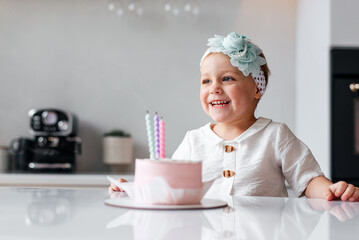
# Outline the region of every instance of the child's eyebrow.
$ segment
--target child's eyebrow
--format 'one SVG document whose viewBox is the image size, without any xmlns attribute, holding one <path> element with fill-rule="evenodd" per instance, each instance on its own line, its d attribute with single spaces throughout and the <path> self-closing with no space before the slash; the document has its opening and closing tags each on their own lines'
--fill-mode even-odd
<svg viewBox="0 0 359 240">
<path fill-rule="evenodd" d="M 220 71 L 220 75 L 221 73 L 222 75 L 228 73 L 239 74 L 239 72 L 235 70 L 229 69 L 224 70 Z M 202 73 L 201 72 L 201 76 L 209 76 L 212 75 L 206 72 Z"/>
<path fill-rule="evenodd" d="M 227 68 L 222 70 L 219 72 L 224 73 L 230 72 L 233 73 L 237 73 L 237 75 L 240 71 L 236 68 Z"/>
<path fill-rule="evenodd" d="M 202 78 L 205 77 L 209 77 L 211 75 L 207 73 L 201 73 L 200 77 Z"/>
</svg>

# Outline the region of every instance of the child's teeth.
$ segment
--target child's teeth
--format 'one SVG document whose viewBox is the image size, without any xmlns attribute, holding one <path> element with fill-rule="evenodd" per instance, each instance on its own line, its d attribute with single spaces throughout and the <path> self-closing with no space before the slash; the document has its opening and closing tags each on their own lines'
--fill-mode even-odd
<svg viewBox="0 0 359 240">
<path fill-rule="evenodd" d="M 226 101 L 213 101 L 212 103 L 213 107 L 214 105 L 218 105 L 225 106 L 223 105 L 230 103 Z"/>
</svg>

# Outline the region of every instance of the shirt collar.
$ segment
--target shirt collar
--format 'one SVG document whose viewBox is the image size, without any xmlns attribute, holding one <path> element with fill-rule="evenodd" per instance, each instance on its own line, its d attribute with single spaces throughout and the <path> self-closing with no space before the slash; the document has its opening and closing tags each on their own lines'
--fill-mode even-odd
<svg viewBox="0 0 359 240">
<path fill-rule="evenodd" d="M 272 122 L 272 120 L 267 118 L 259 117 L 255 123 L 250 126 L 247 130 L 233 140 L 231 141 L 239 142 L 246 138 L 251 136 L 263 129 L 270 123 Z M 206 138 L 207 139 L 213 144 L 214 143 L 215 145 L 219 143 L 224 142 L 225 140 L 215 134 L 211 128 L 211 124 L 213 124 L 214 123 L 209 123 L 207 124 L 201 128 L 202 132 Z"/>
</svg>

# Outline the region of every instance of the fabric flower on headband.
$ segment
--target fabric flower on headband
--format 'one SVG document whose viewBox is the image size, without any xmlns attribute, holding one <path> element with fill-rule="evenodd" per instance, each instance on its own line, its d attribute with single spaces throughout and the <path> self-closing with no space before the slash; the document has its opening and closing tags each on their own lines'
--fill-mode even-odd
<svg viewBox="0 0 359 240">
<path fill-rule="evenodd" d="M 231 64 L 236 67 L 246 76 L 252 73 L 252 76 L 263 96 L 265 89 L 265 79 L 261 66 L 267 63 L 263 57 L 259 56 L 263 51 L 257 46 L 251 43 L 247 40 L 246 36 L 240 35 L 235 32 L 233 32 L 224 37 L 216 34 L 214 38 L 209 38 L 207 46 L 209 47 L 203 56 L 201 60 L 201 65 L 204 58 L 211 53 L 223 53 L 229 56 Z"/>
</svg>

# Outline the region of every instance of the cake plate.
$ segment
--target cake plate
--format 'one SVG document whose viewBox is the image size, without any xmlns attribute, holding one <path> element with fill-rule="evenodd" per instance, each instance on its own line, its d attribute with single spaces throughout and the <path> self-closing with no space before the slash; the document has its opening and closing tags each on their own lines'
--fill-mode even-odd
<svg viewBox="0 0 359 240">
<path fill-rule="evenodd" d="M 125 208 L 133 209 L 156 210 L 184 210 L 205 209 L 209 209 L 226 207 L 227 203 L 221 200 L 213 199 L 208 199 L 204 198 L 199 204 L 195 204 L 175 205 L 156 205 L 137 202 L 133 201 L 131 198 L 127 197 L 117 197 L 119 198 L 107 199 L 105 200 L 105 204 L 111 206 Z"/>
</svg>

